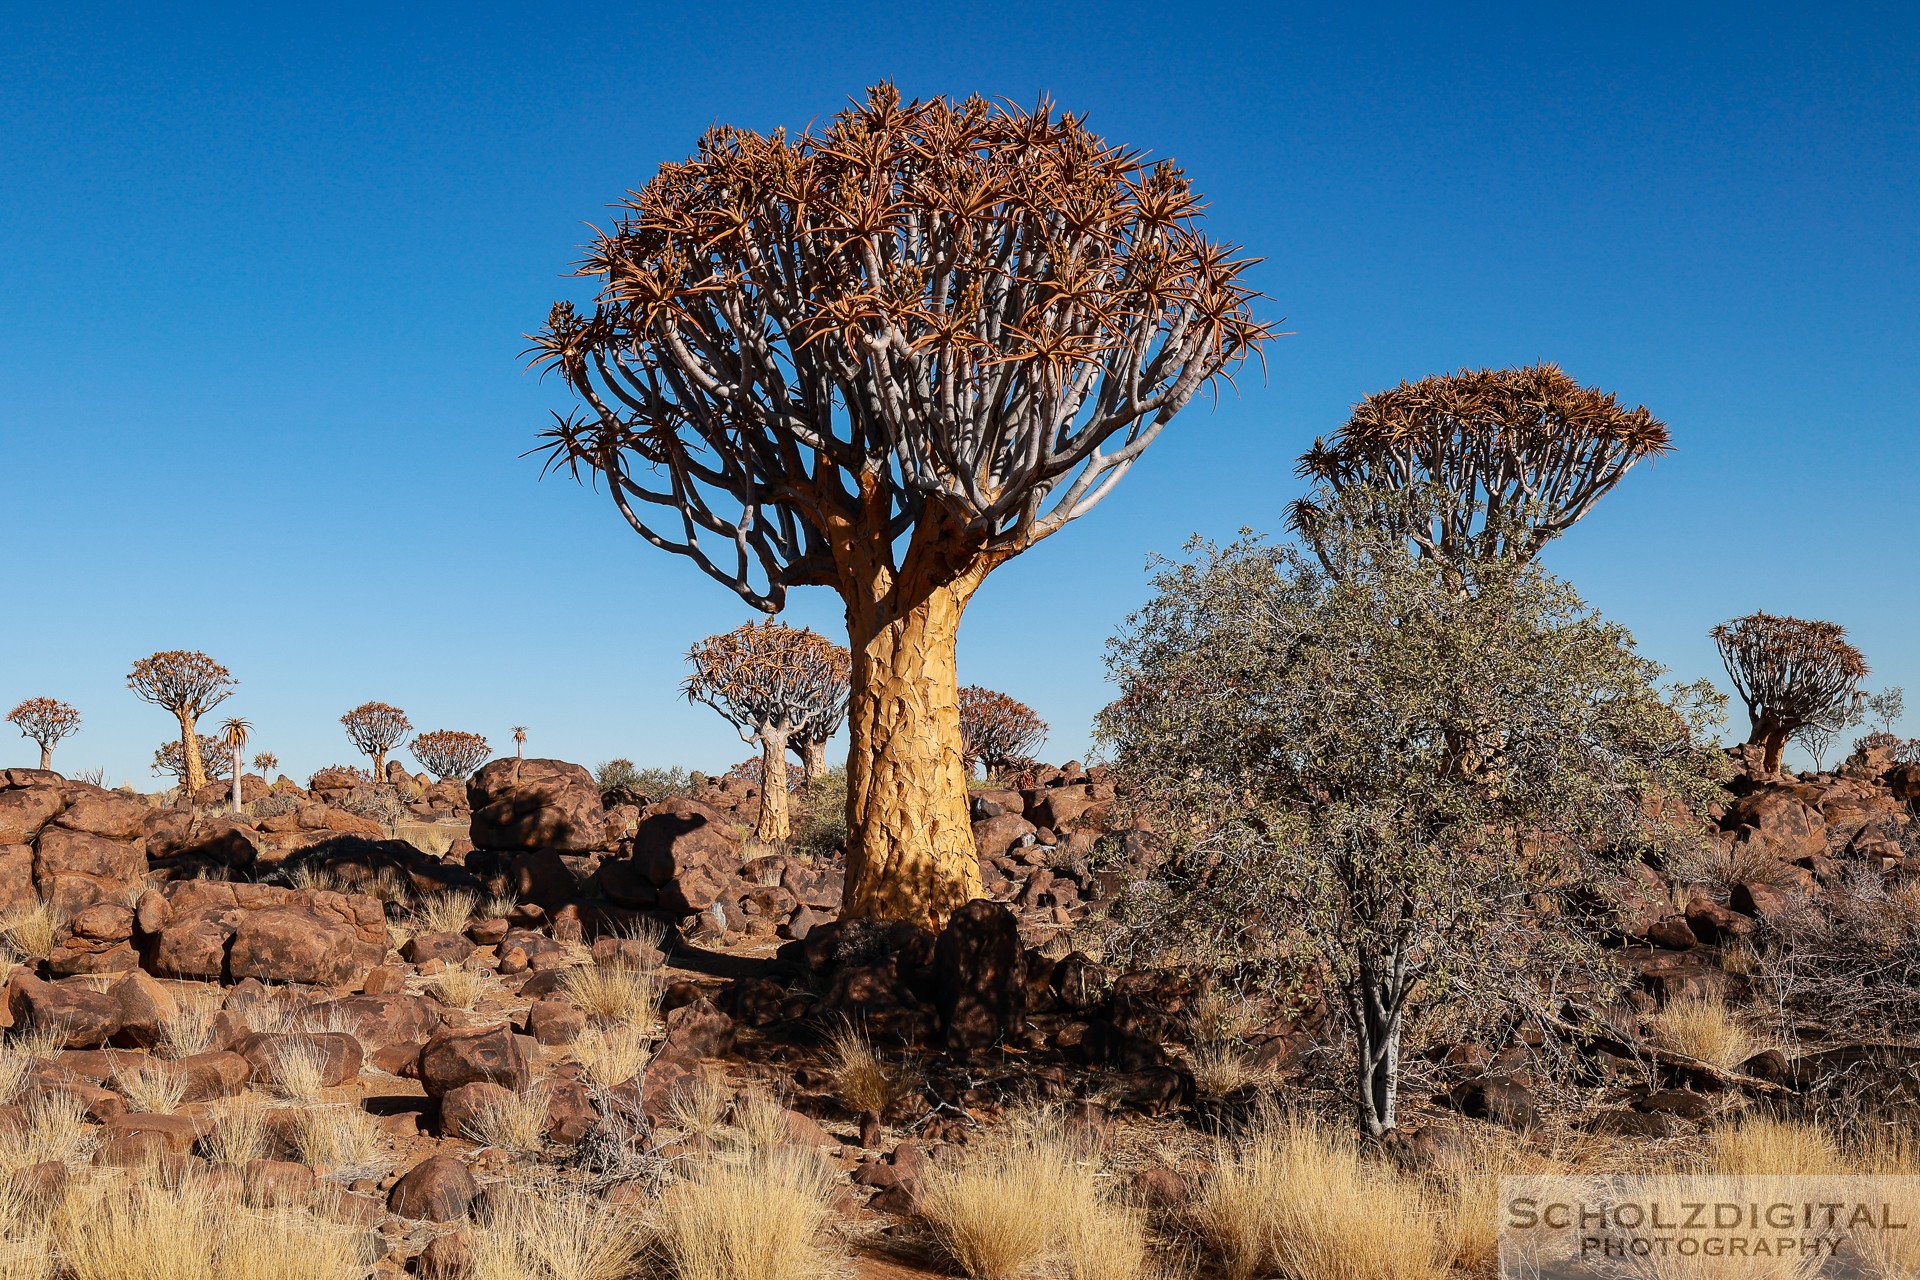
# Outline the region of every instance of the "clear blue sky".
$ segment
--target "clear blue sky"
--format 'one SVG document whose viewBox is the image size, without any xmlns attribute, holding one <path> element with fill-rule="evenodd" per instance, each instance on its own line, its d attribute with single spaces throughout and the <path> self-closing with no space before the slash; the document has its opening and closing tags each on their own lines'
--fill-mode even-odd
<svg viewBox="0 0 1920 1280">
<path fill-rule="evenodd" d="M 1705 629 L 1756 607 L 1847 624 L 1883 679 L 1920 691 L 1912 517 L 1920 446 L 1920 29 L 1912 6 L 1567 6 L 1043 5 L 25 6 L 0 8 L 0 706 L 42 692 L 75 702 L 87 719 L 61 762 L 152 785 L 147 761 L 169 722 L 122 687 L 131 660 L 161 647 L 205 648 L 243 681 L 230 704 L 297 776 L 351 754 L 336 717 L 369 697 L 401 704 L 420 727 L 474 728 L 500 744 L 523 721 L 537 753 L 719 768 L 748 753 L 713 713 L 675 699 L 686 645 L 749 616 L 732 594 L 627 532 L 607 503 L 518 457 L 563 393 L 520 372 L 521 336 L 580 283 L 559 278 L 592 220 L 715 121 L 800 127 L 885 76 L 911 94 L 1054 95 L 1112 138 L 1178 159 L 1211 198 L 1212 230 L 1267 258 L 1256 278 L 1293 331 L 1220 407 L 1190 409 L 1099 511 L 994 575 L 967 617 L 961 674 L 1025 698 L 1056 726 L 1049 756 L 1077 754 L 1104 698 L 1102 643 L 1145 592 L 1144 560 L 1199 533 L 1279 527 L 1297 453 L 1370 390 L 1454 367 L 1551 360 L 1670 421 L 1678 452 L 1637 472 L 1547 558 L 1681 676 L 1719 675 Z M 837 629 L 833 597 L 809 590 L 789 614 Z M 0 764 L 30 754 L 6 736 Z"/>
</svg>

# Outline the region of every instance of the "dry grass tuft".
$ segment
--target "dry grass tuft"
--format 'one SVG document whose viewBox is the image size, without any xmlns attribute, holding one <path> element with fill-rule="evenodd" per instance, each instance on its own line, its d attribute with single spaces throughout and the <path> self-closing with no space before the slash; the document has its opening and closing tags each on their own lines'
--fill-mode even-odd
<svg viewBox="0 0 1920 1280">
<path fill-rule="evenodd" d="M 383 1163 L 379 1128 L 374 1118 L 357 1105 L 351 1104 L 296 1107 L 289 1134 L 296 1158 L 318 1169 L 357 1172 L 378 1169 Z"/>
<path fill-rule="evenodd" d="M 511 892 L 489 896 L 476 908 L 480 919 L 502 919 L 510 915 L 519 905 L 517 895 Z"/>
<path fill-rule="evenodd" d="M 472 1011 L 491 987 L 491 977 L 485 970 L 463 967 L 451 967 L 429 979 L 428 985 L 439 1000 L 450 1008 Z"/>
<path fill-rule="evenodd" d="M 1715 1173 L 1749 1175 L 1838 1175 L 1852 1172 L 1836 1138 L 1817 1124 L 1754 1115 L 1735 1127 L 1718 1129 L 1711 1135 L 1705 1155 L 1706 1166 Z"/>
<path fill-rule="evenodd" d="M 711 1162 L 665 1192 L 655 1214 L 660 1247 L 676 1280 L 822 1280 L 835 1273 L 837 1257 L 825 1242 L 834 1184 L 826 1167 L 815 1153 L 783 1148 L 737 1163 Z"/>
<path fill-rule="evenodd" d="M 522 1091 L 510 1091 L 507 1096 L 493 1098 L 479 1106 L 467 1127 L 467 1136 L 478 1142 L 518 1155 L 537 1153 L 545 1147 L 545 1131 L 551 1097 L 549 1088 L 537 1085 Z"/>
<path fill-rule="evenodd" d="M 67 924 L 66 914 L 43 900 L 0 918 L 0 944 L 27 961 L 40 962 L 48 959 Z"/>
<path fill-rule="evenodd" d="M 470 1229 L 467 1280 L 629 1280 L 652 1236 L 636 1215 L 580 1190 L 535 1183 L 514 1188 L 516 1194 L 492 1196 L 493 1213 Z"/>
<path fill-rule="evenodd" d="M 572 1048 L 573 1057 L 593 1083 L 605 1088 L 613 1088 L 626 1083 L 640 1073 L 651 1059 L 652 1043 L 642 1029 L 631 1024 L 619 1024 L 611 1027 L 589 1027 L 576 1041 Z"/>
<path fill-rule="evenodd" d="M 211 1129 L 199 1142 L 200 1153 L 209 1161 L 241 1164 L 269 1155 L 271 1145 L 266 1127 L 266 1108 L 247 1094 L 223 1102 L 211 1114 Z"/>
<path fill-rule="evenodd" d="M 1096 1166 L 1079 1144 L 1068 1138 L 1052 1118 L 1044 1115 L 1015 1121 L 969 1150 L 966 1160 L 955 1166 L 931 1168 L 921 1179 L 920 1210 L 940 1248 L 959 1269 L 974 1280 L 1012 1280 L 1049 1265 L 1077 1279 L 1095 1274 L 1086 1268 L 1122 1267 L 1134 1258 L 1135 1271 L 1107 1272 L 1120 1280 L 1137 1273 L 1146 1252 L 1140 1219 L 1106 1202 Z"/>
<path fill-rule="evenodd" d="M 1233 1280 L 1280 1273 L 1297 1280 L 1443 1280 L 1447 1264 L 1420 1186 L 1388 1167 L 1365 1160 L 1352 1139 L 1305 1117 L 1270 1114 L 1261 1118 L 1244 1139 L 1225 1150 L 1211 1177 L 1201 1187 L 1191 1213 L 1192 1225 Z"/>
<path fill-rule="evenodd" d="M 1653 1014 L 1650 1020 L 1652 1038 L 1664 1047 L 1700 1060 L 1723 1070 L 1732 1070 L 1768 1046 L 1718 998 L 1674 1000 Z"/>
<path fill-rule="evenodd" d="M 308 862 L 294 867 L 286 876 L 287 882 L 292 888 L 319 891 L 340 891 L 344 886 L 342 880 L 329 868 L 319 864 Z"/>
<path fill-rule="evenodd" d="M 310 1041 L 292 1040 L 277 1046 L 271 1054 L 270 1084 L 275 1092 L 290 1101 L 311 1104 L 320 1101 L 327 1091 L 324 1082 L 326 1077 L 327 1055 L 324 1049 Z"/>
<path fill-rule="evenodd" d="M 830 1042 L 827 1067 L 841 1101 L 854 1111 L 883 1113 L 918 1089 L 919 1079 L 907 1066 L 890 1063 L 877 1052 L 863 1031 L 849 1023 L 841 1026 Z"/>
<path fill-rule="evenodd" d="M 87 1165 L 101 1140 L 102 1132 L 98 1126 L 91 1124 L 80 1101 L 72 1095 L 64 1092 L 42 1091 L 31 1095 L 24 1105 L 24 1132 L 20 1141 L 0 1144 L 0 1171 L 9 1171 L 45 1161 L 59 1161 L 75 1169 Z"/>
<path fill-rule="evenodd" d="M 309 1211 L 283 1210 L 266 1213 L 242 1212 L 222 1215 L 211 1280 L 360 1280 L 374 1261 L 367 1232 L 324 1220 Z"/>
<path fill-rule="evenodd" d="M 172 1114 L 179 1106 L 187 1084 L 185 1075 L 165 1060 L 150 1058 L 143 1055 L 129 1061 L 123 1058 L 116 1063 L 113 1072 L 113 1084 L 134 1111 L 156 1114 Z"/>
<path fill-rule="evenodd" d="M 43 1207 L 31 1198 L 25 1190 L 10 1179 L 0 1179 L 0 1276 L 8 1280 L 52 1280 L 54 1260 Z"/>
<path fill-rule="evenodd" d="M 176 1010 L 162 1019 L 160 1026 L 161 1048 L 168 1058 L 178 1059 L 209 1051 L 213 1046 L 214 1022 L 221 1005 L 221 993 L 216 984 L 197 984 L 199 989 L 185 988 L 175 990 Z"/>
<path fill-rule="evenodd" d="M 568 969 L 563 975 L 560 986 L 561 993 L 597 1023 L 604 1025 L 630 1025 L 648 1032 L 656 1031 L 660 1026 L 659 1007 L 662 991 L 662 979 L 657 971 L 636 969 L 613 965 L 589 964 Z"/>
<path fill-rule="evenodd" d="M 1215 1097 L 1227 1097 L 1244 1089 L 1271 1086 L 1278 1081 L 1280 1075 L 1271 1067 L 1258 1063 L 1246 1049 L 1236 1044 L 1222 1042 L 1197 1045 L 1189 1056 L 1187 1065 L 1201 1094 Z"/>
<path fill-rule="evenodd" d="M 711 1075 L 702 1072 L 695 1075 L 692 1081 L 674 1092 L 668 1100 L 668 1109 L 675 1129 L 685 1137 L 712 1140 L 718 1139 L 724 1132 L 734 1099 L 733 1093 Z"/>
<path fill-rule="evenodd" d="M 416 933 L 458 933 L 466 928 L 479 903 L 477 895 L 462 889 L 424 896 L 415 905 L 411 914 Z"/>
<path fill-rule="evenodd" d="M 67 1280 L 204 1280 L 212 1274 L 217 1226 L 211 1203 L 206 1193 L 191 1182 L 171 1190 L 151 1182 L 139 1182 L 131 1187 L 103 1183 L 70 1200 L 60 1216 L 59 1252 Z"/>
</svg>

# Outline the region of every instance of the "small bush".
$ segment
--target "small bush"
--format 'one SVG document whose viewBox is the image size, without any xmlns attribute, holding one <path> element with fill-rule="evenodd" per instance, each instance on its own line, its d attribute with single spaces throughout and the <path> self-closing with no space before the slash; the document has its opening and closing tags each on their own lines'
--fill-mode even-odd
<svg viewBox="0 0 1920 1280">
<path fill-rule="evenodd" d="M 301 798 L 289 791 L 279 791 L 268 794 L 246 806 L 246 810 L 249 816 L 257 820 L 278 816 L 296 811 L 303 802 Z"/>
<path fill-rule="evenodd" d="M 1655 1013 L 1650 1020 L 1653 1039 L 1663 1047 L 1700 1060 L 1722 1070 L 1733 1070 L 1766 1047 L 1747 1025 L 1718 998 L 1674 1000 Z"/>
<path fill-rule="evenodd" d="M 594 770 L 595 780 L 603 793 L 624 789 L 643 795 L 650 801 L 691 796 L 695 788 L 694 776 L 681 766 L 641 769 L 624 757 L 601 762 Z"/>
<path fill-rule="evenodd" d="M 336 807 L 352 814 L 377 821 L 390 831 L 405 815 L 406 810 L 401 798 L 393 787 L 380 784 L 369 784 L 356 787 L 334 803 Z"/>
<path fill-rule="evenodd" d="M 823 1243 L 833 1188 L 826 1168 L 814 1153 L 783 1149 L 739 1163 L 712 1163 L 699 1168 L 690 1178 L 669 1188 L 660 1201 L 657 1218 L 660 1245 L 676 1280 L 824 1280 L 835 1271 L 835 1257 Z"/>
<path fill-rule="evenodd" d="M 883 1114 L 915 1090 L 919 1082 L 912 1072 L 889 1062 L 877 1053 L 868 1037 L 857 1027 L 847 1023 L 838 1030 L 830 1043 L 827 1067 L 841 1101 L 853 1111 Z"/>
<path fill-rule="evenodd" d="M 796 792 L 797 811 L 791 844 L 794 850 L 817 857 L 826 857 L 843 845 L 848 835 L 847 816 L 847 777 L 845 766 L 835 766 L 818 776 L 811 787 Z"/>
<path fill-rule="evenodd" d="M 560 992 L 596 1022 L 602 1025 L 630 1025 L 646 1032 L 653 1032 L 659 1025 L 659 1007 L 662 991 L 661 977 L 657 971 L 635 969 L 614 965 L 589 964 L 568 969 L 562 976 Z"/>
<path fill-rule="evenodd" d="M 628 1211 L 578 1189 L 523 1183 L 489 1196 L 490 1210 L 470 1231 L 466 1280 L 629 1280 L 652 1237 L 643 1222 Z"/>
</svg>

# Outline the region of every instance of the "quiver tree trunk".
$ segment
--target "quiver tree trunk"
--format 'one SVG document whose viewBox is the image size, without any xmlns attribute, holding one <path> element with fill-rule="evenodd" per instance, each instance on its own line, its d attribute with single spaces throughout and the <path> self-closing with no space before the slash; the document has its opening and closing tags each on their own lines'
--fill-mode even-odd
<svg viewBox="0 0 1920 1280">
<path fill-rule="evenodd" d="M 762 748 L 762 793 L 756 837 L 761 843 L 769 845 L 784 844 L 791 837 L 785 755 L 789 736 L 785 730 L 763 726 L 758 735 Z"/>
<path fill-rule="evenodd" d="M 241 758 L 242 750 L 237 745 L 233 750 L 232 773 L 232 810 L 236 815 L 242 812 L 243 804 L 242 771 L 243 767 Z"/>
<path fill-rule="evenodd" d="M 52 767 L 52 750 L 46 743 L 40 743 L 40 759 L 39 768 L 44 771 L 50 771 Z"/>
<path fill-rule="evenodd" d="M 984 569 L 921 592 L 893 592 L 880 602 L 849 602 L 848 613 L 852 660 L 849 724 L 848 809 L 849 841 L 843 915 L 910 921 L 938 931 L 952 911 L 983 892 L 968 806 L 967 771 L 960 727 L 956 648 L 960 616 Z"/>
<path fill-rule="evenodd" d="M 186 793 L 190 797 L 206 785 L 208 780 L 196 730 L 196 718 L 189 714 L 180 714 L 183 767 L 185 771 L 183 782 Z"/>
<path fill-rule="evenodd" d="M 796 741 L 793 745 L 801 760 L 804 786 L 810 790 L 826 770 L 826 741 L 821 739 L 808 738 Z"/>
</svg>

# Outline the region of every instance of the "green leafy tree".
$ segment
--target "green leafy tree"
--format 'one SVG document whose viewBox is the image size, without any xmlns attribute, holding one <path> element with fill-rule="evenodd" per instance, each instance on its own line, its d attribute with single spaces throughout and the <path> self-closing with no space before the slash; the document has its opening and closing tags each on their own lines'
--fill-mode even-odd
<svg viewBox="0 0 1920 1280">
<path fill-rule="evenodd" d="M 1099 730 L 1133 792 L 1170 811 L 1160 829 L 1174 834 L 1175 858 L 1122 904 L 1132 942 L 1286 965 L 1310 959 L 1354 1038 L 1359 1118 L 1373 1135 L 1395 1126 L 1402 1027 L 1421 1003 L 1465 992 L 1512 991 L 1518 959 L 1576 936 L 1573 931 L 1528 929 L 1530 893 L 1583 883 L 1611 860 L 1701 837 L 1691 813 L 1707 804 L 1721 760 L 1710 734 L 1724 700 L 1707 683 L 1660 691 L 1661 667 L 1637 654 L 1627 631 L 1594 615 L 1568 586 L 1519 560 L 1469 594 L 1437 561 L 1356 520 L 1327 523 L 1312 552 L 1250 537 L 1225 548 L 1195 543 L 1192 560 L 1165 567 L 1155 597 L 1112 644 L 1109 667 L 1123 695 L 1102 713 Z"/>
</svg>

